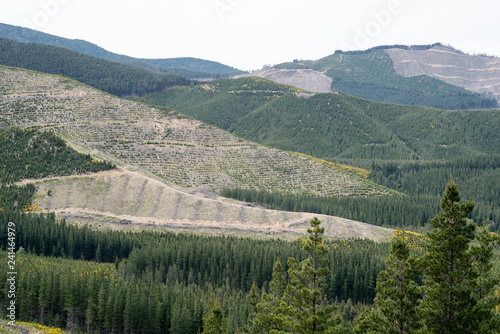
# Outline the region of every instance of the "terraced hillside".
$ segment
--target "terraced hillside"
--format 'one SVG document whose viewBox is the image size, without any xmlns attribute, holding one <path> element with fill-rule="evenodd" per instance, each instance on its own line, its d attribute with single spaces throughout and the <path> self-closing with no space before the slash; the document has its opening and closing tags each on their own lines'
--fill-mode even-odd
<svg viewBox="0 0 500 334">
<path fill-rule="evenodd" d="M 350 238 L 355 237 L 382 240 L 391 234 L 391 230 L 337 217 L 270 210 L 227 201 L 208 191 L 193 191 L 189 193 L 176 190 L 153 178 L 138 173 L 121 169 L 80 176 L 71 176 L 34 181 L 37 191 L 34 200 L 40 209 L 47 211 L 53 211 L 70 222 L 81 223 L 90 223 L 96 227 L 104 225 L 122 229 L 159 228 L 181 231 L 192 231 L 210 233 L 221 233 L 253 236 L 260 235 L 284 238 L 292 238 L 306 234 L 309 220 L 316 216 L 322 220 L 326 229 L 326 235 L 338 238 Z"/>
<path fill-rule="evenodd" d="M 276 82 L 281 84 L 290 85 L 309 92 L 322 93 L 331 92 L 332 78 L 331 78 L 320 72 L 309 69 L 287 69 L 265 68 L 259 71 L 236 76 L 233 78 L 249 77 L 249 76 L 262 78 Z"/>
<path fill-rule="evenodd" d="M 397 48 L 385 50 L 393 61 L 396 72 L 400 75 L 407 77 L 411 77 L 425 75 L 439 79 L 450 84 L 465 88 L 470 91 L 489 95 L 500 101 L 500 58 L 495 57 L 473 56 L 464 54 L 452 48 L 438 45 L 426 50 L 406 50 Z"/>
<path fill-rule="evenodd" d="M 167 111 L 107 95 L 66 78 L 28 71 L 2 67 L 0 71 L 1 115 L 3 122 L 20 127 L 38 127 L 53 131 L 84 151 L 106 158 L 122 166 L 127 166 L 144 171 L 180 188 L 189 189 L 203 186 L 215 190 L 225 187 L 235 187 L 265 189 L 271 191 L 298 192 L 320 195 L 368 195 L 387 194 L 386 188 L 375 185 L 355 174 L 346 173 L 327 164 L 318 163 L 310 158 L 260 146 L 236 137 L 216 128 L 204 124 L 173 111 Z"/>
<path fill-rule="evenodd" d="M 439 75 L 432 75 L 433 71 L 437 74 L 444 70 L 451 73 L 460 69 L 454 67 L 458 57 L 456 52 L 452 57 L 446 53 L 430 52 L 440 44 L 424 46 L 385 46 L 377 47 L 365 51 L 339 52 L 314 61 L 305 60 L 275 65 L 276 69 L 314 70 L 332 79 L 332 90 L 375 101 L 385 102 L 409 105 L 418 105 L 444 109 L 477 109 L 498 108 L 498 101 L 485 94 L 491 91 L 470 89 L 471 86 L 462 85 L 460 80 L 454 80 L 450 81 Z M 469 68 L 476 68 L 476 66 L 466 67 L 477 62 L 481 58 L 480 63 L 485 61 L 498 62 L 498 58 L 474 57 L 467 55 L 460 55 L 460 61 L 463 71 L 467 72 Z M 433 67 L 428 71 L 423 67 L 419 70 L 416 55 L 420 55 L 424 63 L 440 65 L 440 67 Z M 489 79 L 488 74 L 493 72 L 483 72 L 484 65 L 475 70 L 476 80 Z M 303 76 L 302 80 L 310 85 L 319 81 L 313 76 Z M 407 73 L 400 71 L 404 67 L 412 70 Z M 494 84 L 498 81 L 484 81 L 486 83 Z M 297 76 L 296 81 L 300 80 Z"/>
</svg>

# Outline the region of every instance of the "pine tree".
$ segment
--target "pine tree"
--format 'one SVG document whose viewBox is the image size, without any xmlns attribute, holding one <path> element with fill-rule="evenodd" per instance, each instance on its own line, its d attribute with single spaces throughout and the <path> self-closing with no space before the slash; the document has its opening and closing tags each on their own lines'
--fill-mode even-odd
<svg viewBox="0 0 500 334">
<path fill-rule="evenodd" d="M 257 285 L 256 285 L 254 281 L 253 283 L 250 290 L 248 294 L 248 325 L 249 326 L 244 329 L 246 333 L 252 333 L 252 334 L 256 332 L 255 324 L 256 314 L 257 313 L 256 306 L 258 304 L 259 300 L 259 294 Z"/>
<path fill-rule="evenodd" d="M 227 322 L 225 318 L 219 301 L 216 300 L 212 302 L 213 304 L 209 312 L 203 319 L 203 333 L 208 334 L 221 334 L 226 332 L 226 326 Z"/>
<path fill-rule="evenodd" d="M 483 320 L 480 325 L 479 333 L 497 333 L 500 326 L 500 314 L 498 306 L 500 303 L 500 294 L 496 289 L 500 283 L 500 274 L 493 270 L 492 258 L 494 248 L 500 246 L 500 235 L 489 232 L 488 226 L 479 227 L 475 237 L 479 241 L 479 245 L 474 247 L 473 250 L 477 259 L 477 268 L 479 275 L 478 282 L 478 287 L 476 291 L 476 297 L 479 299 L 478 304 Z"/>
<path fill-rule="evenodd" d="M 282 318 L 280 307 L 285 289 L 286 284 L 281 262 L 278 257 L 273 267 L 272 278 L 269 284 L 269 293 L 263 293 L 261 301 L 255 305 L 255 314 L 253 318 L 249 317 L 249 323 L 245 331 L 251 333 L 268 333 L 272 330 L 279 330 L 281 327 L 281 316 Z"/>
<path fill-rule="evenodd" d="M 381 333 L 394 334 L 411 333 L 422 326 L 416 311 L 419 300 L 421 297 L 421 289 L 416 282 L 421 274 L 415 258 L 410 255 L 410 249 L 403 232 L 400 236 L 396 231 L 396 235 L 393 240 L 390 247 L 390 254 L 387 260 L 387 269 L 381 272 L 377 282 L 375 302 L 375 309 L 363 317 L 355 330 L 359 333 Z"/>
<path fill-rule="evenodd" d="M 322 235 L 324 234 L 324 228 L 320 226 L 322 222 L 315 217 L 309 222 L 311 227 L 307 230 L 309 235 L 306 239 L 302 241 L 300 248 L 310 256 L 298 264 L 294 258 L 290 258 L 287 262 L 289 268 L 288 272 L 290 280 L 283 298 L 284 303 L 281 303 L 281 309 L 283 316 L 280 320 L 283 325 L 283 330 L 298 333 L 318 333 L 325 332 L 335 326 L 333 317 L 334 305 L 328 305 L 326 296 L 323 291 L 325 279 L 330 272 L 327 266 L 329 260 L 326 256 L 328 252 L 328 248 L 323 243 Z"/>
<path fill-rule="evenodd" d="M 476 294 L 480 287 L 478 283 L 479 273 L 478 268 L 485 259 L 480 259 L 477 249 L 471 246 L 471 242 L 476 238 L 475 225 L 467 219 L 474 207 L 474 203 L 470 200 L 461 205 L 458 187 L 451 181 L 447 186 L 441 202 L 442 212 L 432 220 L 433 230 L 428 233 L 429 243 L 427 247 L 427 252 L 423 259 L 423 263 L 425 270 L 425 293 L 421 308 L 421 313 L 428 330 L 433 333 L 473 333 L 478 332 L 481 326 L 491 318 L 491 312 L 485 312 L 480 306 L 483 296 Z"/>
</svg>

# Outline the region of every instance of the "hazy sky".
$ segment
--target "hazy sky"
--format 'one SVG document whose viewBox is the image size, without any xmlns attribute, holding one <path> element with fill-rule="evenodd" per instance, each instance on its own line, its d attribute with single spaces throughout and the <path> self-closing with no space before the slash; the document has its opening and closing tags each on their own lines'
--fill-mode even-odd
<svg viewBox="0 0 500 334">
<path fill-rule="evenodd" d="M 327 0 L 113 0 L 0 0 L 0 22 L 27 27 L 60 36 L 87 40 L 113 52 L 138 57 L 148 58 L 195 57 L 217 61 L 245 70 L 257 69 L 266 64 L 270 65 L 295 59 L 317 59 L 331 54 L 336 50 L 359 50 L 379 45 L 394 44 L 426 44 L 441 42 L 470 53 L 481 53 L 500 56 L 500 1 L 496 0 Z"/>
</svg>

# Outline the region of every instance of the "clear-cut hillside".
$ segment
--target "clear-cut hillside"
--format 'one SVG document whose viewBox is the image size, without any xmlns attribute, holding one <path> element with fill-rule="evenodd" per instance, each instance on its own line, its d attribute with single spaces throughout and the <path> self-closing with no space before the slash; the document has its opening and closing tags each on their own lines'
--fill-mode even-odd
<svg viewBox="0 0 500 334">
<path fill-rule="evenodd" d="M 337 51 L 333 54 L 314 61 L 303 60 L 275 65 L 274 68 L 296 70 L 298 75 L 303 69 L 313 70 L 332 79 L 331 89 L 340 92 L 370 100 L 408 105 L 418 105 L 442 109 L 461 110 L 498 108 L 498 101 L 493 97 L 471 91 L 459 85 L 446 82 L 440 77 L 434 77 L 419 68 L 418 64 L 413 63 L 405 63 L 403 65 L 417 68 L 406 77 L 395 69 L 394 64 L 397 60 L 394 56 L 392 59 L 387 50 L 391 49 L 392 54 L 402 55 L 401 61 L 413 61 L 409 55 L 403 50 L 421 50 L 411 52 L 428 55 L 426 62 L 430 64 L 438 60 L 444 53 L 422 51 L 434 48 L 440 44 L 412 46 L 397 45 L 393 46 L 381 46 L 363 51 Z M 314 76 L 302 76 L 302 82 L 315 84 Z M 470 61 L 475 57 L 463 56 L 463 62 Z M 295 81 L 301 82 L 300 75 L 296 76 Z M 443 59 L 445 66 L 448 59 Z M 482 76 L 475 80 L 483 80 Z"/>
<path fill-rule="evenodd" d="M 20 127 L 31 127 L 36 126 L 53 131 L 78 147 L 89 150 L 92 154 L 110 159 L 122 166 L 131 166 L 154 175 L 171 184 L 187 189 L 203 186 L 214 190 L 226 187 L 235 187 L 265 189 L 272 191 L 298 192 L 319 195 L 368 195 L 387 194 L 386 189 L 373 184 L 356 175 L 345 173 L 329 165 L 316 162 L 309 158 L 264 147 L 244 140 L 216 128 L 186 117 L 176 112 L 162 110 L 108 95 L 65 78 L 28 71 L 0 67 L 1 116 L 4 122 Z"/>
<path fill-rule="evenodd" d="M 250 187 L 282 191 L 299 191 L 312 194 L 361 195 L 382 195 L 388 193 L 385 188 L 377 186 L 354 174 L 345 173 L 325 163 L 318 162 L 310 158 L 260 146 L 170 110 L 163 110 L 109 95 L 66 78 L 18 69 L 0 67 L 0 123 L 5 126 L 34 127 L 55 132 L 80 151 L 113 161 L 123 167 L 116 171 L 35 180 L 37 191 L 34 200 L 42 210 L 53 211 L 70 222 L 91 224 L 97 228 L 101 226 L 124 229 L 165 228 L 171 230 L 291 238 L 304 235 L 310 219 L 315 215 L 325 222 L 326 234 L 332 237 L 342 238 L 357 237 L 383 241 L 390 234 L 391 230 L 336 217 L 268 210 L 221 198 L 211 191 L 223 187 Z"/>
<path fill-rule="evenodd" d="M 494 57 L 476 56 L 464 54 L 454 49 L 442 46 L 435 46 L 426 50 L 406 50 L 398 48 L 390 49 L 386 50 L 393 61 L 396 72 L 400 75 L 407 77 L 422 75 L 427 75 L 457 86 L 462 87 L 473 92 L 490 94 L 500 102 L 500 58 Z"/>
<path fill-rule="evenodd" d="M 251 76 L 260 77 L 281 84 L 290 85 L 309 92 L 320 93 L 324 93 L 331 92 L 332 78 L 331 78 L 320 72 L 309 69 L 287 69 L 265 68 L 259 71 L 236 76 L 234 78 L 248 77 Z"/>
<path fill-rule="evenodd" d="M 253 207 L 234 201 L 228 202 L 212 193 L 194 191 L 192 194 L 177 190 L 156 179 L 122 169 L 79 176 L 70 176 L 29 181 L 34 183 L 37 189 L 35 200 L 41 210 L 55 212 L 62 218 L 74 223 L 89 223 L 96 227 L 103 226 L 131 230 L 146 228 L 152 229 L 159 228 L 180 231 L 233 234 L 243 236 L 264 236 L 286 238 L 294 238 L 306 234 L 309 220 L 316 216 L 324 223 L 326 236 L 337 238 L 364 238 L 381 241 L 391 234 L 391 230 L 336 217 L 306 213 L 298 213 L 270 210 L 259 207 Z"/>
</svg>

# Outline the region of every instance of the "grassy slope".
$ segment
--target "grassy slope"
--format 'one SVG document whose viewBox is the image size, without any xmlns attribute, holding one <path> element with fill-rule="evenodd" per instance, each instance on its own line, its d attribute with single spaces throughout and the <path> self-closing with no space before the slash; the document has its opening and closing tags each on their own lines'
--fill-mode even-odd
<svg viewBox="0 0 500 334">
<path fill-rule="evenodd" d="M 412 77 L 404 77 L 397 74 L 394 68 L 392 60 L 384 50 L 374 50 L 363 53 L 337 53 L 320 59 L 316 61 L 307 61 L 292 63 L 287 63 L 276 65 L 277 68 L 308 68 L 322 72 L 333 79 L 332 89 L 351 95 L 377 101 L 413 105 L 418 105 L 448 109 L 466 109 L 499 107 L 496 102 L 481 95 L 424 75 Z"/>
<path fill-rule="evenodd" d="M 140 99 L 149 103 L 171 107 L 193 117 L 227 130 L 241 137 L 267 145 L 290 151 L 294 150 L 329 160 L 342 158 L 371 159 L 422 160 L 493 154 L 500 154 L 499 138 L 500 110 L 474 111 L 450 111 L 414 106 L 406 106 L 374 102 L 342 94 L 317 94 L 308 98 L 298 97 L 292 87 L 276 84 L 262 79 L 244 78 L 235 80 L 221 79 L 206 85 L 189 88 L 180 88 L 148 96 Z"/>
</svg>

